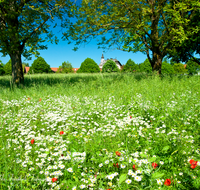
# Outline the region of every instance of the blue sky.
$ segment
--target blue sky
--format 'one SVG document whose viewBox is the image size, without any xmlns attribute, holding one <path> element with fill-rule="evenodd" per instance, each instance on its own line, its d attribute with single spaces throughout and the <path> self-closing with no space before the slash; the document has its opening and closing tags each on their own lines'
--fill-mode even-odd
<svg viewBox="0 0 200 190">
<path fill-rule="evenodd" d="M 97 64 L 100 64 L 101 57 L 102 55 L 103 49 L 98 49 L 98 47 L 96 39 L 92 40 L 89 44 L 82 44 L 78 50 L 76 51 L 71 50 L 74 48 L 74 44 L 68 44 L 67 41 L 62 41 L 61 36 L 62 38 L 62 34 L 63 33 L 59 32 L 60 28 L 56 28 L 58 29 L 53 30 L 54 34 L 59 38 L 59 42 L 58 44 L 44 43 L 44 44 L 48 46 L 48 50 L 40 50 L 40 56 L 44 58 L 46 62 L 51 66 L 49 67 L 58 67 L 65 61 L 69 61 L 72 65 L 75 68 L 79 68 L 81 64 L 86 58 L 90 58 L 94 60 Z M 129 58 L 135 61 L 135 63 L 140 63 L 144 61 L 147 57 L 147 56 L 139 52 L 138 53 L 126 52 L 119 50 L 109 49 L 111 50 L 105 50 L 104 57 L 105 59 L 110 58 L 114 58 L 118 59 L 121 63 L 121 64 L 125 64 Z M 31 65 L 36 58 L 33 54 L 31 61 L 27 60 L 26 61 L 24 57 L 22 57 L 22 62 L 30 63 L 28 64 Z M 4 64 L 8 62 L 10 58 L 11 57 L 7 56 L 5 57 L 0 57 L 0 59 Z M 0 56 L 2 56 L 1 52 Z"/>
</svg>

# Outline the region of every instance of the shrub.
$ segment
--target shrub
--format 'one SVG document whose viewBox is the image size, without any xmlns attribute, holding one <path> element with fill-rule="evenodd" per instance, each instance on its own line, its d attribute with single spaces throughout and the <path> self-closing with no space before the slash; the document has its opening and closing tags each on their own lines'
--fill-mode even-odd
<svg viewBox="0 0 200 190">
<path fill-rule="evenodd" d="M 51 73 L 53 72 L 50 67 L 50 65 L 48 65 L 46 61 L 41 57 L 39 57 L 35 60 L 34 61 L 30 68 L 28 73 Z"/>
<path fill-rule="evenodd" d="M 190 59 L 187 63 L 186 70 L 187 68 L 188 74 L 192 75 L 197 74 L 200 69 L 200 66 L 195 62 L 191 60 Z"/>
<path fill-rule="evenodd" d="M 175 72 L 173 66 L 165 61 L 162 63 L 161 69 L 161 73 L 164 74 L 174 74 Z"/>
<path fill-rule="evenodd" d="M 4 69 L 4 65 L 0 59 L 0 76 L 4 75 L 5 73 Z"/>
<path fill-rule="evenodd" d="M 5 65 L 4 67 L 5 75 L 12 75 L 12 65 L 11 58 Z"/>
<path fill-rule="evenodd" d="M 90 58 L 86 58 L 81 64 L 80 68 L 78 69 L 77 73 L 99 73 L 100 71 L 100 69 L 98 65 L 94 60 Z"/>
<path fill-rule="evenodd" d="M 140 72 L 152 73 L 150 72 L 152 72 L 152 68 L 150 63 L 148 59 L 147 58 L 144 62 L 139 65 Z"/>
<path fill-rule="evenodd" d="M 103 66 L 102 70 L 103 74 L 105 72 L 109 73 L 114 72 L 119 72 L 120 71 L 115 62 L 111 60 L 108 60 Z"/>
<path fill-rule="evenodd" d="M 182 74 L 187 73 L 187 71 L 184 66 L 183 64 L 179 63 L 174 63 L 173 67 L 176 74 Z"/>
<path fill-rule="evenodd" d="M 129 59 L 124 66 L 122 70 L 122 72 L 135 72 L 139 70 L 139 68 L 137 64 L 135 64 L 135 62 L 133 60 Z"/>
<path fill-rule="evenodd" d="M 67 61 L 66 63 L 65 60 L 62 64 L 62 66 L 59 66 L 59 70 L 58 68 L 57 73 L 72 73 L 73 72 L 72 68 L 73 70 L 72 64 Z"/>
</svg>

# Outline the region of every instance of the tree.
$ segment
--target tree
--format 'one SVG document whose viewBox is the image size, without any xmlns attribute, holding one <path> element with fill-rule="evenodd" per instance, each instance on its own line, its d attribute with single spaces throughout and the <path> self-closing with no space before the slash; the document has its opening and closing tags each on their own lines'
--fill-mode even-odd
<svg viewBox="0 0 200 190">
<path fill-rule="evenodd" d="M 52 71 L 50 67 L 44 59 L 45 58 L 39 57 L 35 60 L 34 61 L 30 68 L 28 73 L 52 73 Z"/>
<path fill-rule="evenodd" d="M 1 0 L 0 3 L 0 51 L 4 56 L 9 55 L 11 59 L 12 63 L 12 75 L 13 83 L 21 84 L 24 80 L 21 58 L 22 54 L 25 58 L 30 59 L 31 54 L 39 55 L 38 49 L 47 49 L 46 45 L 40 44 L 46 40 L 58 42 L 57 38 L 53 38 L 53 33 L 49 30 L 50 26 L 47 23 L 47 21 L 53 22 L 55 18 L 62 20 L 66 19 L 65 16 L 71 17 L 73 13 L 73 2 L 69 0 L 54 0 L 56 1 L 48 0 Z M 46 34 L 46 37 L 42 39 L 41 34 Z"/>
<path fill-rule="evenodd" d="M 96 62 L 92 59 L 90 58 L 86 58 L 81 64 L 80 68 L 77 70 L 77 73 L 99 73 L 100 71 L 99 67 Z"/>
<path fill-rule="evenodd" d="M 174 70 L 176 74 L 182 74 L 187 73 L 187 71 L 184 66 L 183 64 L 179 63 L 175 63 L 173 66 Z"/>
<path fill-rule="evenodd" d="M 0 59 L 0 76 L 4 75 L 5 73 L 4 69 L 4 65 Z"/>
<path fill-rule="evenodd" d="M 107 72 L 108 73 L 115 72 L 119 72 L 120 71 L 115 62 L 111 60 L 108 60 L 103 66 L 102 71 L 103 73 Z"/>
<path fill-rule="evenodd" d="M 161 67 L 162 74 L 174 74 L 175 73 L 174 69 L 172 65 L 165 61 L 162 63 L 162 69 Z"/>
<path fill-rule="evenodd" d="M 139 70 L 138 64 L 137 66 L 134 61 L 130 59 L 129 59 L 124 66 L 122 70 L 124 72 L 135 72 Z"/>
<path fill-rule="evenodd" d="M 151 73 L 152 72 L 152 68 L 150 63 L 148 59 L 147 58 L 144 62 L 139 65 L 140 71 L 141 72 Z"/>
<path fill-rule="evenodd" d="M 72 73 L 73 72 L 72 68 L 73 69 L 72 65 L 69 61 L 65 62 L 65 60 L 62 64 L 62 66 L 59 66 L 59 68 L 57 72 L 58 73 Z"/>
<path fill-rule="evenodd" d="M 12 75 L 12 63 L 10 59 L 5 65 L 4 68 L 5 75 Z"/>
<path fill-rule="evenodd" d="M 177 28 L 173 21 L 170 11 L 173 8 L 175 1 L 169 0 L 142 0 L 138 1 L 134 0 L 133 1 L 127 0 L 107 0 L 103 1 L 83 0 L 80 7 L 77 8 L 76 12 L 77 22 L 70 24 L 69 30 L 64 34 L 64 38 L 76 41 L 74 50 L 78 50 L 78 45 L 100 35 L 107 33 L 111 33 L 107 39 L 104 35 L 101 42 L 97 44 L 103 48 L 115 46 L 121 50 L 131 52 L 137 52 L 139 51 L 146 54 L 153 70 L 159 71 L 161 74 L 161 67 L 163 58 L 168 54 L 168 52 L 172 47 L 172 39 L 174 38 L 173 34 L 169 28 Z"/>
<path fill-rule="evenodd" d="M 200 69 L 200 65 L 199 65 L 194 61 L 192 60 L 194 59 L 192 59 L 188 61 L 186 67 L 187 71 L 188 69 L 188 74 L 192 75 L 197 74 Z"/>
<path fill-rule="evenodd" d="M 25 66 L 25 67 L 29 67 L 29 63 L 22 62 L 24 63 L 21 64 Z"/>
<path fill-rule="evenodd" d="M 168 12 L 170 13 L 171 17 L 173 17 L 174 23 L 176 26 L 176 28 L 171 28 L 170 30 L 172 34 L 173 32 L 174 37 L 172 41 L 173 41 L 173 47 L 169 52 L 168 57 L 172 57 L 176 62 L 186 62 L 192 58 L 194 62 L 198 63 L 200 66 L 200 58 L 198 58 L 194 57 L 194 53 L 199 54 L 200 54 L 200 37 L 199 33 L 200 27 L 200 16 L 199 12 L 200 8 L 200 2 L 196 0 L 188 0 L 180 1 L 182 0 L 177 0 L 174 4 L 173 9 L 169 8 Z"/>
</svg>

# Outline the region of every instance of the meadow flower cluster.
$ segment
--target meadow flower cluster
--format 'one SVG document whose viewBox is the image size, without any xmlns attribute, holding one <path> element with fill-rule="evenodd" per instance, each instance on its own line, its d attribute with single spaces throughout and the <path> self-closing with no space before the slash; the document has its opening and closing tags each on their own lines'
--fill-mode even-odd
<svg viewBox="0 0 200 190">
<path fill-rule="evenodd" d="M 168 186 L 176 188 L 196 189 L 200 188 L 200 167 L 199 132 L 197 128 L 200 124 L 199 120 L 200 116 L 199 112 L 200 104 L 198 99 L 193 99 L 194 105 L 191 109 L 181 115 L 180 110 L 188 104 L 182 98 L 178 103 L 175 95 L 171 98 L 167 104 L 159 104 L 145 100 L 141 94 L 137 94 L 128 105 L 118 105 L 115 96 L 111 96 L 106 100 L 99 99 L 98 97 L 85 97 L 81 98 L 77 97 L 59 96 L 53 97 L 49 96 L 35 100 L 30 97 L 25 97 L 20 100 L 5 101 L 0 100 L 3 104 L 1 122 L 2 123 L 1 136 L 4 140 L 2 149 L 6 155 L 11 158 L 11 162 L 17 167 L 23 177 L 27 179 L 23 183 L 24 187 L 31 188 L 33 184 L 38 189 L 120 189 L 161 189 Z M 36 184 L 34 178 L 45 179 Z M 186 91 L 181 97 L 187 96 L 190 93 Z M 9 186 L 12 186 L 11 181 Z"/>
</svg>

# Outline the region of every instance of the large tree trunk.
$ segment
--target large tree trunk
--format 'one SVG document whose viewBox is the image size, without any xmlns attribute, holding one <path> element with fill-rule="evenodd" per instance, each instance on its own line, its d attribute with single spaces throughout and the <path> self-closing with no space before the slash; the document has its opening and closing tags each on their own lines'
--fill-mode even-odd
<svg viewBox="0 0 200 190">
<path fill-rule="evenodd" d="M 10 55 L 12 63 L 12 78 L 13 84 L 22 85 L 24 84 L 24 75 L 22 65 L 21 56 L 20 52 L 16 52 L 12 54 L 10 54 Z"/>
<path fill-rule="evenodd" d="M 161 73 L 161 69 L 163 56 L 158 54 L 154 52 L 153 53 L 153 63 L 152 67 L 153 71 L 158 71 L 159 76 Z"/>
</svg>

